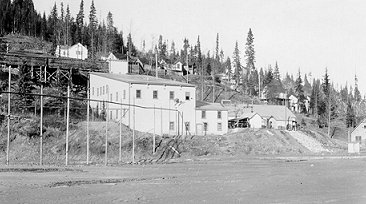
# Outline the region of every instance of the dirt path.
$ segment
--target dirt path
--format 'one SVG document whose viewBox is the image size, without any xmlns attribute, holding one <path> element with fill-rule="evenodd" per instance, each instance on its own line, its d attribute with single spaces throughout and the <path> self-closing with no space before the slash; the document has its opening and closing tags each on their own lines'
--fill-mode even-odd
<svg viewBox="0 0 366 204">
<path fill-rule="evenodd" d="M 315 139 L 299 131 L 287 131 L 290 135 L 296 139 L 299 143 L 311 151 L 311 152 L 316 153 L 325 152 L 329 152 L 329 150 L 324 148 L 323 147 L 321 143 Z"/>
<path fill-rule="evenodd" d="M 4 203 L 153 203 L 302 203 L 366 203 L 366 176 L 366 159 L 359 159 L 339 160 L 341 159 L 305 160 L 249 159 L 232 158 L 223 160 L 182 163 L 163 165 L 112 167 L 49 168 L 30 171 L 19 171 L 17 167 L 0 172 L 0 200 Z"/>
</svg>

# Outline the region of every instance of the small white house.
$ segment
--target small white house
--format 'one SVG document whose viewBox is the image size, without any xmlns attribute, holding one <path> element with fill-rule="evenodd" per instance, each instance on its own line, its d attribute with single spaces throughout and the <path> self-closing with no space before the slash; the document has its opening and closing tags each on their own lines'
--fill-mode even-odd
<svg viewBox="0 0 366 204">
<path fill-rule="evenodd" d="M 72 46 L 68 46 L 58 45 L 56 48 L 55 55 L 58 57 L 63 57 L 79 59 L 84 60 L 88 57 L 88 50 L 86 47 L 79 43 L 76 44 Z"/>
<path fill-rule="evenodd" d="M 366 119 L 364 119 L 351 133 L 351 142 L 355 142 L 364 143 L 366 142 Z"/>
<path fill-rule="evenodd" d="M 106 60 L 104 61 L 113 60 L 118 60 L 118 58 L 112 53 L 108 54 L 110 55 L 105 56 L 101 56 L 101 60 Z"/>
<path fill-rule="evenodd" d="M 197 135 L 207 135 L 211 134 L 216 135 L 222 135 L 227 133 L 228 131 L 228 109 L 224 107 L 221 103 L 212 103 L 200 102 L 196 102 L 196 123 Z"/>
<path fill-rule="evenodd" d="M 90 73 L 90 98 L 96 100 L 101 100 L 98 102 L 91 102 L 90 105 L 94 113 L 106 112 L 106 116 L 109 120 L 116 121 L 120 121 L 131 128 L 143 132 L 154 133 L 160 135 L 168 134 L 169 135 L 193 135 L 196 133 L 195 126 L 196 122 L 195 117 L 195 108 L 196 104 L 195 97 L 195 85 L 169 80 L 143 75 L 133 75 L 106 73 Z M 121 103 L 124 105 L 116 104 L 108 104 L 102 101 L 108 101 L 116 103 Z"/>
</svg>

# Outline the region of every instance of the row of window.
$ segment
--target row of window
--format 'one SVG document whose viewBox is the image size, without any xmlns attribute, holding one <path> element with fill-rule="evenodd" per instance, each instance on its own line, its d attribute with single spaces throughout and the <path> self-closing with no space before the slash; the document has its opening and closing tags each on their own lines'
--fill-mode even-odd
<svg viewBox="0 0 366 204">
<path fill-rule="evenodd" d="M 107 94 L 109 90 L 108 90 L 109 88 L 107 84 L 106 86 L 98 87 L 96 89 L 96 95 L 99 96 Z M 142 97 L 142 90 L 136 90 L 136 99 L 141 99 Z M 175 99 L 175 95 L 174 91 L 170 91 L 169 94 L 169 98 L 170 100 L 174 100 Z M 153 90 L 153 93 L 152 98 L 154 99 L 158 99 L 158 92 L 157 90 Z M 190 100 L 190 92 L 185 92 L 185 100 Z M 123 90 L 123 99 L 126 99 L 126 90 Z M 91 92 L 93 93 L 90 93 L 94 96 L 95 94 L 95 90 L 93 86 Z M 116 101 L 119 101 L 118 94 L 118 92 L 116 92 L 115 98 L 116 96 Z M 111 94 L 110 93 L 110 97 L 111 101 L 113 99 L 113 95 Z"/>
<path fill-rule="evenodd" d="M 142 90 L 136 90 L 136 99 L 141 99 L 142 97 Z M 169 98 L 170 100 L 174 100 L 175 99 L 175 95 L 174 91 L 170 91 L 169 94 Z M 152 98 L 154 99 L 158 99 L 158 90 L 153 90 L 153 93 Z M 190 92 L 185 92 L 185 100 L 190 100 Z"/>
<path fill-rule="evenodd" d="M 207 111 L 203 110 L 201 112 L 201 117 L 202 119 L 206 119 L 206 112 Z M 221 111 L 217 111 L 217 118 L 220 119 L 222 118 L 222 112 Z"/>
<path fill-rule="evenodd" d="M 169 125 L 169 129 L 170 131 L 174 131 L 175 129 L 175 124 L 174 122 L 170 122 Z M 189 122 L 185 122 L 185 129 L 186 131 L 190 131 L 190 124 Z M 203 131 L 206 131 L 204 132 L 208 131 L 208 123 L 204 122 L 206 123 L 203 123 Z M 217 123 L 217 131 L 222 131 L 222 123 Z"/>
</svg>

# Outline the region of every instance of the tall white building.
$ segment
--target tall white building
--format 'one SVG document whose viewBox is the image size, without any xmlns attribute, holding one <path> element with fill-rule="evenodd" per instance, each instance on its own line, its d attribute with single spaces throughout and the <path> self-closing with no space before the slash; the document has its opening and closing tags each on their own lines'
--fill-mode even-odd
<svg viewBox="0 0 366 204">
<path fill-rule="evenodd" d="M 101 111 L 104 107 L 107 112 L 108 119 L 117 121 L 121 120 L 126 125 L 139 131 L 153 133 L 160 135 L 166 134 L 173 135 L 179 134 L 192 135 L 196 134 L 196 127 L 195 108 L 196 104 L 195 93 L 195 85 L 169 80 L 143 75 L 135 75 L 104 73 L 90 73 L 90 98 L 95 100 L 108 101 L 116 103 L 122 103 L 125 105 L 113 104 L 109 104 L 101 102 L 91 102 L 91 107 L 95 110 Z"/>
</svg>

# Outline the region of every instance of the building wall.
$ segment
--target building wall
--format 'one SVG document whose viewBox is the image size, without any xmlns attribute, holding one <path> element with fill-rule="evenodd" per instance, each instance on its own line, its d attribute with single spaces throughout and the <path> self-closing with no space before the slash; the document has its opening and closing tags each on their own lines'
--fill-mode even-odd
<svg viewBox="0 0 366 204">
<path fill-rule="evenodd" d="M 256 114 L 250 119 L 249 124 L 250 122 L 250 127 L 253 128 L 262 128 L 262 125 L 266 125 L 267 124 L 263 124 L 263 118 L 257 114 Z"/>
<path fill-rule="evenodd" d="M 361 142 L 364 143 L 366 142 L 366 122 L 362 122 L 351 134 L 351 142 L 357 142 L 355 141 L 360 142 L 358 141 L 357 140 L 360 136 L 361 140 Z M 356 138 L 357 136 L 358 138 Z"/>
<path fill-rule="evenodd" d="M 228 111 L 221 111 L 221 118 L 222 119 L 218 118 L 218 111 L 216 110 L 205 110 L 206 114 L 206 118 L 202 118 L 202 111 L 205 111 L 203 110 L 198 110 L 200 109 L 196 110 L 196 123 L 197 135 L 205 135 L 209 134 L 222 135 L 227 133 L 228 131 Z M 204 130 L 204 123 L 207 123 L 207 131 Z M 219 123 L 221 123 L 221 130 L 218 129 Z"/>
<path fill-rule="evenodd" d="M 84 60 L 88 57 L 88 52 L 87 48 L 81 45 L 82 44 L 77 44 L 72 46 L 67 49 L 62 49 L 61 47 L 61 51 L 59 45 L 56 50 L 56 56 L 58 56 L 72 58 Z"/>
<path fill-rule="evenodd" d="M 128 63 L 127 61 L 117 60 L 108 60 L 109 66 L 109 73 L 118 74 L 127 74 L 128 72 Z"/>
<path fill-rule="evenodd" d="M 153 133 L 160 135 L 166 134 L 173 135 L 180 134 L 195 135 L 195 87 L 166 86 L 162 85 L 130 84 L 90 74 L 90 96 L 92 99 L 105 100 L 110 100 L 113 102 L 121 102 L 127 105 L 110 104 L 108 108 L 109 109 L 108 118 L 117 121 L 121 118 L 121 109 L 125 113 L 122 119 L 122 123 L 139 131 Z M 91 107 L 95 109 L 98 105 L 99 111 L 101 110 L 102 103 L 98 102 L 91 102 Z M 184 124 L 188 122 L 190 127 L 189 131 L 185 131 Z M 136 90 L 140 90 L 141 96 L 140 98 L 136 98 Z M 153 99 L 153 91 L 157 91 L 158 94 L 157 99 Z M 174 91 L 174 98 L 175 99 L 170 99 L 170 91 Z M 189 100 L 184 99 L 187 91 L 190 95 Z M 179 99 L 180 105 L 177 105 L 177 99 Z M 133 104 L 141 107 L 137 107 L 133 108 Z M 97 89 L 99 89 L 99 95 L 97 93 Z M 100 89 L 102 91 L 102 95 L 100 95 Z M 143 108 L 142 107 L 149 107 L 149 109 Z M 104 86 L 105 92 L 103 92 L 103 88 Z"/>
</svg>

